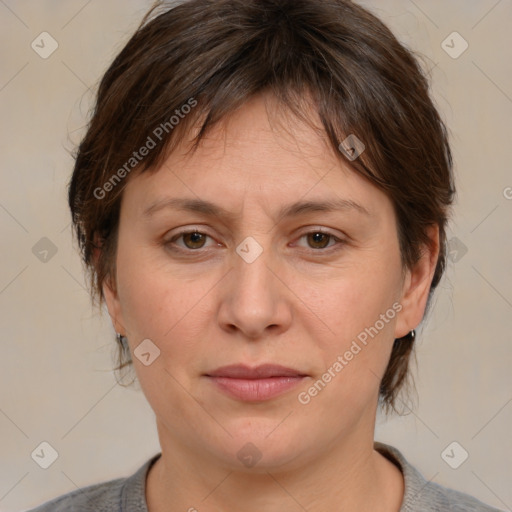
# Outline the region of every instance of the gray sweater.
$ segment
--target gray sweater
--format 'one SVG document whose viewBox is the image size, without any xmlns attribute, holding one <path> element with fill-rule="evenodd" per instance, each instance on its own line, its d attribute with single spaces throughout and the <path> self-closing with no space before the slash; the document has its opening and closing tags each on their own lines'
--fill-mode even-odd
<svg viewBox="0 0 512 512">
<path fill-rule="evenodd" d="M 148 512 L 145 496 L 146 475 L 151 466 L 161 455 L 157 454 L 149 460 L 132 475 L 126 478 L 121 478 L 83 488 L 61 496 L 28 512 Z M 397 465 L 403 474 L 405 483 L 405 491 L 400 512 L 499 512 L 499 510 L 491 507 L 466 494 L 443 487 L 435 483 L 429 482 L 412 466 L 411 466 L 397 449 L 381 443 L 375 443 L 375 448 L 382 454 Z"/>
</svg>

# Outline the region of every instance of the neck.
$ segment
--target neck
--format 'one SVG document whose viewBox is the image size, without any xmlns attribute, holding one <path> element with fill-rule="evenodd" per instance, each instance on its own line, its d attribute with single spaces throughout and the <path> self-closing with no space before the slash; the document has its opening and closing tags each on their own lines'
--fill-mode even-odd
<svg viewBox="0 0 512 512">
<path fill-rule="evenodd" d="M 256 471 L 256 467 L 245 471 L 226 466 L 177 442 L 159 425 L 159 432 L 162 448 L 162 455 L 153 466 L 148 474 L 146 494 L 149 512 L 205 512 L 243 510 L 247 512 L 279 512 L 283 510 L 319 512 L 326 510 L 397 512 L 400 508 L 404 490 L 403 476 L 394 464 L 373 449 L 373 431 L 369 439 L 363 439 L 361 435 L 345 437 L 335 445 L 326 447 L 322 454 L 313 453 L 309 461 L 295 461 L 295 465 L 290 467 Z"/>
</svg>

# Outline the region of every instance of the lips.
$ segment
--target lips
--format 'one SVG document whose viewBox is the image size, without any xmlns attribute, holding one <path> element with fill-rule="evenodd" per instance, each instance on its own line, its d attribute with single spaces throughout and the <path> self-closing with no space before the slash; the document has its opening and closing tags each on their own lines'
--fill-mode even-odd
<svg viewBox="0 0 512 512">
<path fill-rule="evenodd" d="M 214 377 L 223 377 L 237 379 L 263 379 L 279 377 L 302 377 L 306 375 L 297 370 L 279 365 L 269 364 L 265 364 L 253 368 L 243 365 L 235 365 L 225 366 L 208 373 L 207 376 Z"/>
<path fill-rule="evenodd" d="M 266 364 L 253 368 L 243 365 L 234 365 L 221 367 L 205 375 L 216 387 L 217 389 L 231 397 L 241 401 L 258 402 L 269 400 L 290 390 L 298 385 L 307 375 L 295 369 L 286 367 L 280 365 Z"/>
</svg>

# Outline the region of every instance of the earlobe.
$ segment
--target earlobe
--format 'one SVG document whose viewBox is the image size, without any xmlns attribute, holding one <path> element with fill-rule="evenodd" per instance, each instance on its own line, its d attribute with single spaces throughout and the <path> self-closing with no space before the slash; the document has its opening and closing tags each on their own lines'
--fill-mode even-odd
<svg viewBox="0 0 512 512">
<path fill-rule="evenodd" d="M 403 284 L 401 301 L 402 309 L 395 325 L 395 338 L 400 338 L 406 335 L 420 324 L 423 318 L 429 294 L 439 255 L 439 227 L 436 225 L 428 228 L 427 230 L 430 241 L 429 245 L 424 246 L 420 258 L 412 269 L 408 269 Z"/>
</svg>

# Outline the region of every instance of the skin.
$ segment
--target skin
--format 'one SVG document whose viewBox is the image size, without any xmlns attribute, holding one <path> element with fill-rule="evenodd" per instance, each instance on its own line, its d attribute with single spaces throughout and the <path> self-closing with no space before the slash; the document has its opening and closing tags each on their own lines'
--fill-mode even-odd
<svg viewBox="0 0 512 512">
<path fill-rule="evenodd" d="M 402 273 L 394 210 L 388 196 L 350 169 L 331 149 L 319 131 L 283 116 L 268 116 L 277 109 L 269 96 L 257 96 L 213 129 L 195 153 L 187 155 L 185 142 L 174 151 L 160 169 L 131 177 L 124 191 L 121 208 L 115 281 L 103 284 L 104 295 L 115 329 L 127 336 L 132 351 L 147 337 L 160 349 L 160 356 L 147 367 L 133 356 L 135 368 L 144 393 L 155 413 L 162 455 L 148 474 L 146 495 L 150 512 L 171 511 L 319 511 L 324 510 L 399 511 L 405 487 L 400 470 L 372 448 L 380 378 L 384 374 L 394 339 L 403 336 L 421 323 L 438 255 L 438 229 L 430 230 L 432 243 L 415 267 Z M 204 374 L 221 366 L 237 363 L 253 366 L 269 362 L 295 368 L 308 376 L 297 388 L 261 403 L 239 401 L 221 392 Z M 403 309 L 305 406 L 298 401 L 298 393 L 308 390 L 366 328 L 372 325 L 397 302 Z M 324 200 L 341 198 L 353 200 L 368 210 L 369 216 L 353 210 L 305 213 L 289 218 L 277 218 L 278 209 L 297 200 Z M 232 219 L 167 208 L 143 214 L 152 204 L 170 197 L 208 200 L 233 213 Z M 254 262 L 248 263 L 235 252 L 238 245 L 250 235 L 264 250 Z M 254 467 L 245 467 L 236 455 L 250 441 L 262 456 Z M 175 238 L 183 228 L 209 235 L 198 240 L 187 236 Z M 320 228 L 333 236 L 313 238 Z M 345 243 L 336 246 L 336 237 Z"/>
</svg>

